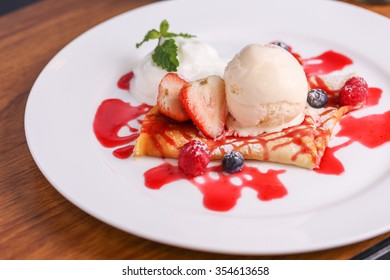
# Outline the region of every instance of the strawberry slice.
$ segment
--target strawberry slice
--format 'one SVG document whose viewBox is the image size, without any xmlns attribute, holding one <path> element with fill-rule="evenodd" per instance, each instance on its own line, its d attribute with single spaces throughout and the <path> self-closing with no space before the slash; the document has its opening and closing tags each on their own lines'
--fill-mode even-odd
<svg viewBox="0 0 390 280">
<path fill-rule="evenodd" d="M 180 102 L 178 97 L 180 89 L 188 82 L 175 73 L 167 73 L 160 82 L 158 89 L 157 105 L 160 112 L 171 119 L 177 121 L 182 122 L 186 121 L 190 119 L 188 115 Z"/>
<path fill-rule="evenodd" d="M 200 131 L 206 136 L 214 139 L 224 134 L 225 128 L 225 124 L 228 113 L 226 101 L 225 86 L 223 79 L 215 74 L 206 78 L 191 82 L 183 86 L 179 94 L 179 99 L 191 119 Z"/>
</svg>

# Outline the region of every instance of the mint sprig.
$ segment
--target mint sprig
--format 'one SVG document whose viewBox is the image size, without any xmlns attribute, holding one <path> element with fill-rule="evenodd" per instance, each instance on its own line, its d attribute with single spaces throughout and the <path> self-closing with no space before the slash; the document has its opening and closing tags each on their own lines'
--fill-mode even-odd
<svg viewBox="0 0 390 280">
<path fill-rule="evenodd" d="M 173 38 L 176 37 L 190 38 L 196 36 L 185 33 L 178 33 L 168 32 L 169 28 L 169 24 L 167 20 L 163 20 L 160 24 L 159 31 L 155 29 L 148 31 L 144 38 L 141 42 L 137 43 L 136 46 L 138 48 L 144 43 L 150 40 L 158 39 L 158 43 L 152 54 L 152 60 L 156 65 L 165 70 L 169 72 L 176 72 L 179 65 L 178 54 L 178 46 Z"/>
</svg>

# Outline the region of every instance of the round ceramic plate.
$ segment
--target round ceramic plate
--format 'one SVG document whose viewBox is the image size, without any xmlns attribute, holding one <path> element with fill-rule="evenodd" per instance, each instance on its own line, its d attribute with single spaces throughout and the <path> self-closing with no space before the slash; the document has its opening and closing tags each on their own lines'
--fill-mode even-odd
<svg viewBox="0 0 390 280">
<path fill-rule="evenodd" d="M 278 177 L 288 189 L 288 195 L 281 199 L 260 202 L 252 189 L 245 189 L 233 210 L 221 212 L 204 208 L 200 191 L 186 180 L 176 181 L 159 190 L 152 190 L 144 186 L 144 171 L 163 163 L 161 158 L 116 159 L 112 154 L 112 149 L 101 147 L 93 132 L 92 125 L 97 108 L 104 99 L 115 98 L 137 105 L 128 92 L 117 88 L 116 83 L 119 77 L 132 69 L 139 60 L 153 48 L 154 43 L 149 43 L 137 50 L 135 46 L 151 28 L 157 28 L 162 19 L 168 19 L 172 31 L 196 34 L 199 39 L 214 46 L 222 57 L 230 58 L 248 43 L 265 43 L 275 40 L 286 41 L 304 57 L 311 57 L 330 49 L 345 54 L 355 62 L 344 70 L 359 72 L 371 85 L 383 89 L 380 104 L 351 113 L 356 117 L 384 113 L 390 109 L 390 44 L 387 36 L 390 32 L 390 22 L 387 18 L 347 4 L 333 1 L 265 1 L 249 0 L 235 1 L 182 0 L 161 2 L 136 9 L 113 18 L 95 27 L 78 37 L 57 54 L 44 69 L 31 90 L 25 113 L 25 129 L 29 147 L 38 166 L 53 186 L 71 202 L 93 216 L 117 228 L 151 240 L 182 247 L 215 252 L 242 254 L 281 254 L 312 251 L 344 245 L 366 239 L 390 230 L 390 144 L 386 143 L 374 149 L 370 149 L 356 142 L 337 153 L 346 170 L 340 175 L 325 175 L 295 167 L 269 163 L 249 163 L 260 170 L 279 169 L 287 170 Z M 335 137 L 329 145 L 344 141 L 341 137 Z"/>
</svg>

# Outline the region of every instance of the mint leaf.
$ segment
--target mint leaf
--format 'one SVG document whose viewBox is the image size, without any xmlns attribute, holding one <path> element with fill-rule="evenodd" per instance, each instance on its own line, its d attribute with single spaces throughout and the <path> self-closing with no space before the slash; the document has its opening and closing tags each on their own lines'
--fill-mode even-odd
<svg viewBox="0 0 390 280">
<path fill-rule="evenodd" d="M 149 31 L 148 32 L 144 37 L 143 41 L 140 41 L 142 42 L 136 44 L 136 48 L 139 48 L 143 43 L 153 39 L 157 39 L 160 38 L 160 32 L 159 32 L 155 29 L 153 29 Z"/>
<path fill-rule="evenodd" d="M 177 52 L 178 48 L 174 40 L 175 39 L 168 39 L 161 44 L 156 47 L 153 54 L 152 55 L 152 59 L 155 64 L 163 69 L 164 69 L 169 72 L 176 72 L 179 65 L 179 62 L 177 56 Z"/>
<path fill-rule="evenodd" d="M 190 38 L 195 36 L 185 33 L 176 33 L 168 32 L 169 24 L 167 20 L 163 20 L 160 24 L 158 32 L 156 29 L 149 30 L 142 41 L 136 44 L 137 49 L 144 43 L 150 40 L 154 39 L 158 39 L 158 43 L 152 54 L 152 59 L 155 64 L 161 68 L 169 72 L 176 72 L 179 65 L 179 62 L 177 57 L 178 53 L 178 48 L 174 39 L 171 38 L 176 37 Z M 170 39 L 163 40 L 167 38 Z"/>
<path fill-rule="evenodd" d="M 167 32 L 164 37 L 167 38 L 176 37 L 191 38 L 196 37 L 196 36 L 186 33 L 177 33 Z"/>
<path fill-rule="evenodd" d="M 160 24 L 160 31 L 161 37 L 165 37 L 165 35 L 166 35 L 169 28 L 169 24 L 167 20 L 163 20 Z"/>
</svg>

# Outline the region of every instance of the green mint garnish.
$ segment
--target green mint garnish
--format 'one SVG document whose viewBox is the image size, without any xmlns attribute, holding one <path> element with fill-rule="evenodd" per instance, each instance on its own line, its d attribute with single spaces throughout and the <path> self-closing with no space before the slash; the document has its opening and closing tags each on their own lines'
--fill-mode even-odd
<svg viewBox="0 0 390 280">
<path fill-rule="evenodd" d="M 155 64 L 161 68 L 164 69 L 169 72 L 176 72 L 179 65 L 179 62 L 177 56 L 177 50 L 178 48 L 174 40 L 175 39 L 169 39 L 160 44 L 155 48 L 153 53 L 152 55 L 152 59 Z"/>
<path fill-rule="evenodd" d="M 152 54 L 152 59 L 155 64 L 161 68 L 169 72 L 176 72 L 179 65 L 178 54 L 178 48 L 175 41 L 172 37 L 177 37 L 190 38 L 196 36 L 185 33 L 176 33 L 168 32 L 169 24 L 167 20 L 163 20 L 160 24 L 159 31 L 155 29 L 149 30 L 142 41 L 136 44 L 137 49 L 144 43 L 150 40 L 158 39 L 158 43 Z"/>
</svg>

